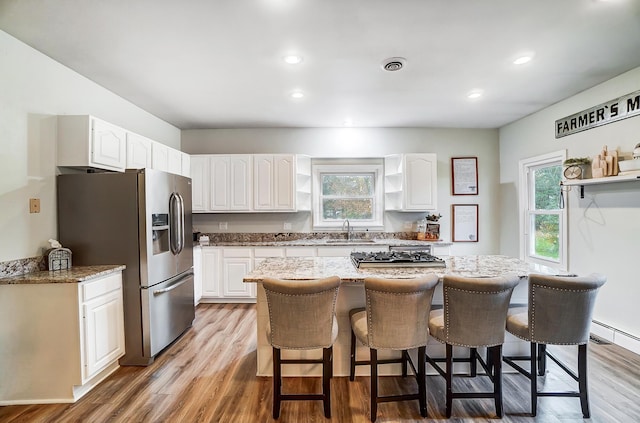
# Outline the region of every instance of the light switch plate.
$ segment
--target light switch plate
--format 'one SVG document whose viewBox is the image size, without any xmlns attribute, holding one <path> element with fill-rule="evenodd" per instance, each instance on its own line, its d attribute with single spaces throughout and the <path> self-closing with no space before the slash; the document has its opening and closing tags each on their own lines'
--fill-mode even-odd
<svg viewBox="0 0 640 423">
<path fill-rule="evenodd" d="M 219 230 L 227 230 L 228 228 L 228 223 L 226 222 L 219 222 Z"/>
<path fill-rule="evenodd" d="M 404 224 L 404 229 L 407 230 L 411 230 L 413 227 L 413 222 L 411 221 L 405 221 Z"/>
<path fill-rule="evenodd" d="M 290 230 L 292 229 L 292 225 L 291 222 L 284 222 L 283 226 L 283 230 Z"/>
</svg>

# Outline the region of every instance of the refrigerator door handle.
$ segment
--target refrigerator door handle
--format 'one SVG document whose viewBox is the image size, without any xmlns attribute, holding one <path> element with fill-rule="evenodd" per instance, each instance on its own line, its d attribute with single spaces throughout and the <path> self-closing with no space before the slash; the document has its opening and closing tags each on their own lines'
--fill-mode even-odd
<svg viewBox="0 0 640 423">
<path fill-rule="evenodd" d="M 177 288 L 187 282 L 188 282 L 188 278 L 183 278 L 182 280 L 166 288 L 157 290 L 154 290 L 153 293 L 154 296 L 169 292 Z"/>
<path fill-rule="evenodd" d="M 184 246 L 184 208 L 183 201 L 180 195 L 176 193 L 172 193 L 169 200 L 170 206 L 170 249 L 173 255 L 179 255 Z"/>
</svg>

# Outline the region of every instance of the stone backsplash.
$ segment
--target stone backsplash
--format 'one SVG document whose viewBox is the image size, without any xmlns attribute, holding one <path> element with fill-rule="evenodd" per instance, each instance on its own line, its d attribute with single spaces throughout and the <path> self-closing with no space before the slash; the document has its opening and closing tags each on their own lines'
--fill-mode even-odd
<svg viewBox="0 0 640 423">
<path fill-rule="evenodd" d="M 44 256 L 35 257 L 15 260 L 12 261 L 0 262 L 0 278 L 14 276 L 18 276 L 37 271 L 46 270 L 46 265 Z"/>
</svg>

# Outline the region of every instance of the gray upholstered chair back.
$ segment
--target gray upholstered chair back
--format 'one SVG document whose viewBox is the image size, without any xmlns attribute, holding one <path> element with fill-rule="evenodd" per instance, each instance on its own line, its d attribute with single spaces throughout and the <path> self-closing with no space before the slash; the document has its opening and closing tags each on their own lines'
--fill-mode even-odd
<svg viewBox="0 0 640 423">
<path fill-rule="evenodd" d="M 270 344 L 274 347 L 284 349 L 305 349 L 328 348 L 333 344 L 337 331 L 337 323 L 335 317 L 336 300 L 340 283 L 340 278 L 336 276 L 323 279 L 315 280 L 294 281 L 265 278 L 263 282 L 269 311 L 269 323 L 268 334 Z"/>
<path fill-rule="evenodd" d="M 503 343 L 508 309 L 512 293 L 519 280 L 518 275 L 505 275 L 500 277 L 484 278 L 471 278 L 455 276 L 445 276 L 443 281 L 444 311 L 444 328 L 445 340 L 447 344 L 469 347 L 495 346 Z"/>
<path fill-rule="evenodd" d="M 599 274 L 593 274 L 581 277 L 566 277 L 532 274 L 529 277 L 529 309 L 528 313 L 530 338 L 532 342 L 548 344 L 562 344 L 569 345 L 584 344 L 588 342 L 591 321 L 596 298 L 599 289 L 606 281 L 606 276 Z"/>
<path fill-rule="evenodd" d="M 429 338 L 428 321 L 434 289 L 438 282 L 436 274 L 414 279 L 399 279 L 365 278 L 366 306 L 368 333 L 368 343 L 370 348 L 404 350 L 426 345 Z"/>
</svg>

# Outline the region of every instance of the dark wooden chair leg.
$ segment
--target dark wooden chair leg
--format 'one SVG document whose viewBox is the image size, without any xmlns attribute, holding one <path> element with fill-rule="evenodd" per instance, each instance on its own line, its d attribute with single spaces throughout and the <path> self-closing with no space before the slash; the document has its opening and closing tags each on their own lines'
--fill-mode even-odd
<svg viewBox="0 0 640 423">
<path fill-rule="evenodd" d="M 538 344 L 538 375 L 540 376 L 544 376 L 546 372 L 546 345 L 544 344 Z"/>
<path fill-rule="evenodd" d="M 427 411 L 426 388 L 426 346 L 422 346 L 418 348 L 418 380 L 419 402 L 420 409 L 422 417 L 427 417 Z"/>
<path fill-rule="evenodd" d="M 451 344 L 446 344 L 446 366 L 445 370 L 446 378 L 446 417 L 450 419 L 452 412 L 452 385 L 453 363 L 453 348 Z"/>
<path fill-rule="evenodd" d="M 578 379 L 580 399 L 583 416 L 585 418 L 590 418 L 589 404 L 588 399 L 587 358 L 587 344 L 578 345 Z"/>
<path fill-rule="evenodd" d="M 323 399 L 324 413 L 326 418 L 331 418 L 331 405 L 330 401 L 331 397 L 330 381 L 332 374 L 332 347 L 323 349 Z"/>
<path fill-rule="evenodd" d="M 373 349 L 370 349 L 370 361 L 371 387 L 370 391 L 371 411 L 370 421 L 375 422 L 377 417 L 377 410 L 378 388 L 377 362 L 377 350 Z"/>
<path fill-rule="evenodd" d="M 351 334 L 350 355 L 350 381 L 354 381 L 355 379 L 356 346 L 356 337 L 353 331 L 354 330 L 351 330 Z"/>
<path fill-rule="evenodd" d="M 281 374 L 281 353 L 280 349 L 272 348 L 273 352 L 273 411 L 272 411 L 274 420 L 279 418 L 281 401 L 281 387 L 282 383 Z"/>
<path fill-rule="evenodd" d="M 407 350 L 403 350 L 402 353 L 402 360 L 401 365 L 402 373 L 402 377 L 406 377 L 408 373 L 408 352 Z"/>
<path fill-rule="evenodd" d="M 537 357 L 537 353 L 541 352 L 540 345 L 534 342 L 531 342 L 530 347 L 530 388 L 531 414 L 535 417 L 537 413 L 537 375 L 538 377 L 537 367 L 540 357 Z"/>
<path fill-rule="evenodd" d="M 493 372 L 492 374 L 494 386 L 494 398 L 497 417 L 502 418 L 503 416 L 502 386 L 502 345 L 498 345 L 491 348 L 492 352 L 491 354 L 493 363 Z"/>
<path fill-rule="evenodd" d="M 470 348 L 469 360 L 470 362 L 470 376 L 472 377 L 476 377 L 477 375 L 477 359 L 476 361 L 477 349 L 475 348 Z"/>
</svg>

